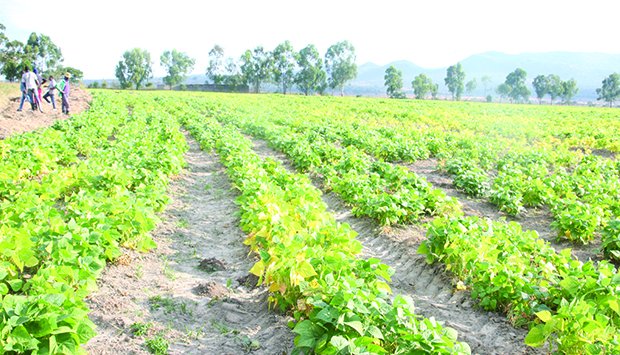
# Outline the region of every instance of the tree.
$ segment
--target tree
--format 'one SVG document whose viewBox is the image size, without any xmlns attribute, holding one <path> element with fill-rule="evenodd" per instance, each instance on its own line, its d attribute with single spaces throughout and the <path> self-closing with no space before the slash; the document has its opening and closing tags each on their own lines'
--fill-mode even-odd
<svg viewBox="0 0 620 355">
<path fill-rule="evenodd" d="M 485 96 L 486 95 L 488 94 L 488 88 L 492 86 L 492 79 L 489 75 L 485 75 L 481 77 L 481 83 L 483 86 Z"/>
<path fill-rule="evenodd" d="M 241 74 L 238 66 L 236 62 L 233 58 L 226 58 L 225 73 L 223 80 L 223 84 L 234 88 L 243 84 L 243 78 Z"/>
<path fill-rule="evenodd" d="M 431 96 L 433 100 L 436 100 L 438 95 L 438 85 L 439 84 L 435 83 L 431 85 L 430 90 Z"/>
<path fill-rule="evenodd" d="M 258 46 L 253 51 L 247 50 L 241 57 L 241 72 L 245 83 L 252 86 L 253 92 L 258 93 L 260 92 L 260 84 L 268 80 L 271 75 L 272 59 L 270 53 L 264 50 L 263 46 Z"/>
<path fill-rule="evenodd" d="M 390 66 L 390 67 L 386 69 L 385 76 L 384 74 L 385 85 L 387 89 L 387 95 L 391 98 L 396 98 L 398 99 L 406 97 L 402 90 L 403 85 L 402 76 L 402 71 L 398 70 L 394 66 Z"/>
<path fill-rule="evenodd" d="M 445 83 L 449 90 L 452 95 L 452 100 L 460 100 L 464 89 L 465 74 L 460 63 L 455 64 L 457 65 L 450 66 L 447 70 L 447 75 L 445 79 Z"/>
<path fill-rule="evenodd" d="M 184 53 L 174 49 L 171 51 L 165 51 L 160 57 L 160 65 L 166 69 L 167 75 L 163 79 L 164 83 L 172 89 L 172 86 L 180 84 L 184 81 L 187 74 L 194 68 L 195 60 Z"/>
<path fill-rule="evenodd" d="M 612 73 L 606 78 L 602 82 L 602 87 L 597 89 L 596 92 L 598 96 L 597 100 L 602 100 L 608 103 L 610 108 L 613 106 L 614 101 L 620 98 L 620 74 L 616 73 Z"/>
<path fill-rule="evenodd" d="M 150 54 L 148 51 L 139 48 L 135 48 L 127 51 L 123 54 L 123 59 L 119 61 L 116 67 L 116 76 L 119 81 L 121 88 L 125 89 L 129 88 L 133 85 L 137 91 L 138 90 L 145 85 L 147 80 L 152 76 L 152 64 Z"/>
<path fill-rule="evenodd" d="M 224 55 L 224 49 L 220 46 L 216 44 L 209 52 L 209 67 L 208 65 L 206 76 L 211 80 L 213 84 L 218 85 L 222 84 L 224 80 L 224 73 L 223 75 L 224 67 L 223 59 Z"/>
<path fill-rule="evenodd" d="M 549 90 L 549 82 L 547 77 L 543 75 L 539 75 L 534 78 L 533 83 L 532 83 L 535 90 L 535 92 L 540 104 L 542 104 L 542 99 L 548 94 Z"/>
<path fill-rule="evenodd" d="M 29 37 L 24 47 L 24 53 L 34 67 L 43 72 L 54 70 L 63 60 L 63 56 L 59 47 L 55 45 L 49 37 L 43 34 L 39 35 L 33 32 Z"/>
<path fill-rule="evenodd" d="M 562 83 L 562 82 L 559 76 L 554 74 L 549 74 L 547 77 L 548 89 L 548 93 L 550 96 L 551 105 L 556 98 L 561 96 L 563 90 Z"/>
<path fill-rule="evenodd" d="M 347 82 L 354 79 L 357 75 L 357 70 L 355 50 L 352 44 L 347 41 L 342 41 L 330 46 L 327 51 L 325 57 L 325 66 L 328 77 L 329 87 L 332 89 L 339 89 L 342 97 L 344 94 L 344 87 Z"/>
<path fill-rule="evenodd" d="M 511 92 L 511 88 L 508 84 L 504 83 L 502 83 L 497 87 L 496 91 L 500 98 L 506 98 L 510 97 Z"/>
<path fill-rule="evenodd" d="M 0 72 L 8 81 L 13 82 L 20 80 L 24 66 L 31 66 L 32 64 L 24 53 L 24 44 L 16 40 L 6 42 L 0 52 L 0 61 L 2 65 Z"/>
<path fill-rule="evenodd" d="M 291 43 L 287 40 L 276 47 L 272 53 L 273 59 L 273 78 L 276 83 L 281 86 L 283 94 L 286 94 L 288 89 L 293 85 L 295 78 L 295 73 L 297 66 L 297 62 L 298 56 Z"/>
<path fill-rule="evenodd" d="M 505 82 L 509 89 L 508 96 L 513 101 L 521 101 L 525 102 L 529 99 L 530 91 L 526 85 L 526 81 L 527 75 L 526 71 L 520 68 L 518 68 L 512 72 L 507 75 Z"/>
<path fill-rule="evenodd" d="M 413 91 L 417 99 L 424 99 L 429 92 L 433 95 L 433 98 L 435 98 L 437 94 L 437 90 L 438 86 L 432 82 L 431 78 L 424 74 L 420 74 L 416 76 L 412 82 Z"/>
<path fill-rule="evenodd" d="M 465 87 L 465 91 L 469 94 L 473 93 L 473 91 L 475 91 L 477 87 L 477 82 L 476 78 L 474 78 L 472 79 L 466 83 Z"/>
<path fill-rule="evenodd" d="M 299 87 L 302 92 L 306 95 L 313 91 L 322 94 L 327 87 L 326 74 L 323 68 L 323 62 L 315 46 L 311 44 L 300 50 L 298 58 L 298 64 L 300 69 L 296 76 L 295 82 Z"/>
<path fill-rule="evenodd" d="M 570 79 L 570 80 L 562 82 L 562 92 L 560 96 L 565 104 L 569 104 L 572 98 L 577 94 L 578 90 L 577 84 L 575 80 L 574 79 Z"/>
</svg>

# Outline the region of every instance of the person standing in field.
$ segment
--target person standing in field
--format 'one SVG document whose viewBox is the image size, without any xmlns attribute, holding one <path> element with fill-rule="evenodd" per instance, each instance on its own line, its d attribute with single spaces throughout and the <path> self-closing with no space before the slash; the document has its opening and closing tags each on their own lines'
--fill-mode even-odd
<svg viewBox="0 0 620 355">
<path fill-rule="evenodd" d="M 36 68 L 35 67 L 33 71 L 37 78 L 37 102 L 40 110 L 41 110 L 42 96 L 42 87 L 43 85 L 46 81 L 46 79 L 42 77 L 42 73 L 38 72 Z"/>
<path fill-rule="evenodd" d="M 26 69 L 24 69 L 20 83 L 20 90 L 22 94 L 21 99 L 21 101 L 19 107 L 16 111 L 22 111 L 24 102 L 27 101 L 32 105 L 32 103 L 29 96 L 28 97 L 28 92 L 26 88 L 26 73 L 27 73 Z"/>
<path fill-rule="evenodd" d="M 36 99 L 37 79 L 36 74 L 30 71 L 30 69 L 27 65 L 24 69 L 25 73 L 22 78 L 25 83 L 25 87 L 31 104 L 32 112 L 37 108 L 36 104 L 37 98 Z"/>
<path fill-rule="evenodd" d="M 61 105 L 63 113 L 69 115 L 69 104 L 70 84 L 69 82 L 71 75 L 68 71 L 64 77 L 60 84 L 60 88 L 59 89 L 61 97 L 62 105 Z"/>
<path fill-rule="evenodd" d="M 55 101 L 55 97 L 56 83 L 52 75 L 49 76 L 48 85 L 48 90 L 43 97 L 44 100 L 48 103 L 50 103 L 50 100 L 47 99 L 50 98 L 53 109 L 56 110 Z"/>
</svg>

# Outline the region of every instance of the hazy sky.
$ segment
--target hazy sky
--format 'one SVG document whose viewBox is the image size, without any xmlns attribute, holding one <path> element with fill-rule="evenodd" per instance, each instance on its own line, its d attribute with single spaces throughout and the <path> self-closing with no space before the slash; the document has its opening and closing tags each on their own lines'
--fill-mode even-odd
<svg viewBox="0 0 620 355">
<path fill-rule="evenodd" d="M 196 59 L 194 73 L 204 74 L 208 63 L 208 53 L 215 43 L 225 48 L 225 55 L 238 58 L 244 50 L 261 45 L 270 50 L 283 41 L 289 39 L 298 51 L 312 42 L 323 54 L 329 45 L 347 39 L 356 47 L 358 65 L 371 61 L 380 64 L 405 59 L 425 67 L 438 67 L 450 65 L 473 54 L 488 51 L 511 53 L 557 51 L 584 51 L 620 53 L 618 40 L 620 5 L 619 0 L 536 0 L 506 1 L 497 0 L 357 1 L 332 0 L 292 1 L 268 0 L 176 1 L 108 0 L 97 1 L 79 0 L 0 0 L 0 23 L 4 24 L 9 38 L 25 42 L 31 32 L 47 34 L 62 50 L 66 65 L 82 69 L 86 79 L 113 78 L 115 66 L 125 50 L 135 47 L 146 49 L 151 53 L 156 77 L 165 75 L 159 65 L 159 57 L 164 50 L 177 49 Z"/>
</svg>

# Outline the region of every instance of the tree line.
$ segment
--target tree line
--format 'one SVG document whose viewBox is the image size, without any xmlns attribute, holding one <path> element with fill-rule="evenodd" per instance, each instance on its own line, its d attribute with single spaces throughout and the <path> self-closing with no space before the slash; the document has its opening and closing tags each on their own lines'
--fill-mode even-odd
<svg viewBox="0 0 620 355">
<path fill-rule="evenodd" d="M 0 73 L 10 82 L 14 82 L 20 80 L 22 76 L 24 67 L 35 68 L 45 77 L 51 75 L 55 77 L 60 77 L 67 72 L 71 73 L 71 81 L 77 81 L 81 80 L 83 76 L 83 72 L 78 69 L 70 67 L 64 67 L 62 63 L 64 59 L 60 48 L 52 41 L 50 37 L 43 34 L 31 33 L 25 43 L 17 40 L 12 40 L 7 37 L 5 33 L 6 27 L 0 23 Z"/>
<path fill-rule="evenodd" d="M 343 96 L 345 84 L 357 76 L 355 47 L 349 41 L 341 41 L 329 47 L 323 57 L 312 43 L 297 52 L 289 41 L 284 41 L 270 51 L 261 46 L 245 51 L 239 58 L 225 57 L 223 48 L 217 44 L 209 51 L 209 64 L 206 71 L 208 82 L 217 85 L 237 86 L 246 85 L 254 92 L 259 93 L 263 83 L 272 83 L 277 85 L 284 95 L 295 86 L 306 95 L 313 93 L 323 94 L 328 88 L 339 91 Z M 125 52 L 116 67 L 116 76 L 122 88 L 131 88 L 140 89 L 152 76 L 152 63 L 149 51 L 137 48 Z M 182 83 L 195 64 L 195 60 L 184 53 L 173 50 L 164 52 L 160 58 L 160 63 L 167 73 L 163 79 L 165 84 L 171 87 Z"/>
<path fill-rule="evenodd" d="M 548 75 L 539 75 L 534 78 L 532 84 L 537 98 L 541 104 L 543 98 L 549 94 L 551 105 L 559 97 L 563 103 L 569 104 L 578 91 L 577 82 L 573 79 L 563 81 L 558 75 L 550 74 Z M 502 98 L 506 98 L 513 102 L 528 102 L 531 92 L 527 86 L 527 72 L 521 68 L 517 68 L 506 76 L 506 80 L 496 88 L 496 93 Z M 477 83 L 475 78 L 465 83 L 466 75 L 461 64 L 458 63 L 447 68 L 446 76 L 444 81 L 453 100 L 460 100 L 464 91 L 471 92 L 476 89 Z M 611 108 L 614 101 L 620 99 L 620 74 L 614 72 L 602 81 L 602 86 L 596 90 L 598 96 L 597 100 L 601 100 L 608 103 Z M 391 98 L 406 98 L 403 89 L 402 72 L 393 66 L 386 69 L 384 77 L 387 95 Z M 425 99 L 430 93 L 433 99 L 437 99 L 438 89 L 438 84 L 434 83 L 426 74 L 419 74 L 412 82 L 413 93 L 417 99 Z M 481 79 L 484 85 L 490 83 L 490 77 L 486 76 Z M 487 101 L 491 101 L 491 96 L 487 96 Z"/>
</svg>

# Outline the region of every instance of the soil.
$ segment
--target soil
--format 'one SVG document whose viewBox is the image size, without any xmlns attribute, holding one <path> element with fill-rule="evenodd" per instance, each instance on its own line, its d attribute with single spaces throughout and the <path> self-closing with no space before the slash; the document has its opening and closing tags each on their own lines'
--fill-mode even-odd
<svg viewBox="0 0 620 355">
<path fill-rule="evenodd" d="M 44 102 L 42 108 L 44 112 L 32 111 L 28 102 L 24 103 L 23 110 L 18 112 L 19 105 L 21 97 L 19 96 L 9 97 L 9 104 L 4 107 L 0 107 L 0 139 L 4 139 L 9 136 L 15 134 L 35 130 L 42 127 L 47 127 L 53 124 L 57 120 L 65 119 L 71 117 L 62 113 L 60 100 L 56 96 L 56 110 L 53 110 L 51 104 Z M 92 99 L 89 92 L 79 87 L 74 86 L 69 97 L 70 113 L 77 114 L 88 109 Z"/>
<path fill-rule="evenodd" d="M 425 239 L 425 229 L 421 226 L 408 226 L 401 228 L 382 228 L 370 219 L 353 217 L 351 210 L 337 195 L 331 192 L 324 195 L 323 199 L 338 221 L 349 224 L 358 234 L 358 239 L 364 246 L 362 258 L 376 257 L 394 269 L 395 273 L 392 278 L 391 286 L 394 293 L 411 296 L 414 301 L 417 313 L 427 317 L 431 317 L 459 331 L 459 340 L 467 342 L 471 347 L 473 353 L 484 354 L 531 354 L 546 353 L 541 349 L 532 349 L 523 344 L 527 330 L 514 328 L 504 315 L 479 309 L 467 291 L 455 291 L 450 275 L 440 265 L 428 265 L 423 256 L 417 254 L 417 249 L 421 241 Z M 270 148 L 265 141 L 253 139 L 255 151 L 263 158 L 270 157 L 281 162 L 288 170 L 295 171 L 286 156 Z M 318 188 L 321 183 L 314 181 Z"/>
<path fill-rule="evenodd" d="M 464 214 L 468 216 L 477 216 L 494 220 L 498 220 L 503 219 L 509 221 L 515 221 L 522 225 L 524 230 L 535 230 L 539 236 L 549 242 L 554 249 L 558 251 L 569 248 L 572 250 L 572 255 L 583 262 L 590 260 L 602 260 L 602 256 L 599 252 L 601 241 L 597 240 L 590 244 L 586 245 L 582 245 L 563 240 L 557 240 L 557 232 L 551 228 L 553 217 L 548 207 L 544 206 L 537 208 L 529 208 L 523 213 L 518 216 L 510 216 L 498 210 L 497 206 L 484 199 L 473 198 L 455 189 L 453 185 L 453 179 L 448 175 L 437 170 L 437 159 L 428 159 L 415 162 L 416 163 L 406 165 L 410 170 L 423 177 L 436 188 L 443 190 L 447 195 L 455 198 L 461 203 Z"/>
<path fill-rule="evenodd" d="M 153 236 L 158 245 L 157 249 L 149 253 L 142 254 L 127 250 L 125 254 L 125 262 L 108 266 L 98 281 L 100 289 L 89 296 L 90 316 L 97 326 L 97 334 L 84 348 L 91 354 L 137 354 L 148 353 L 145 340 L 160 335 L 170 343 L 169 354 L 282 354 L 291 352 L 294 335 L 286 325 L 290 318 L 269 309 L 266 290 L 262 287 L 256 287 L 257 279 L 247 274 L 254 262 L 243 242 L 245 235 L 238 227 L 237 210 L 234 200 L 236 196 L 222 166 L 215 155 L 202 152 L 196 142 L 188 136 L 190 149 L 186 156 L 188 167 L 181 176 L 174 180 L 169 188 L 171 200 Z M 133 323 L 150 324 L 146 335 L 137 335 L 130 329 Z"/>
</svg>

